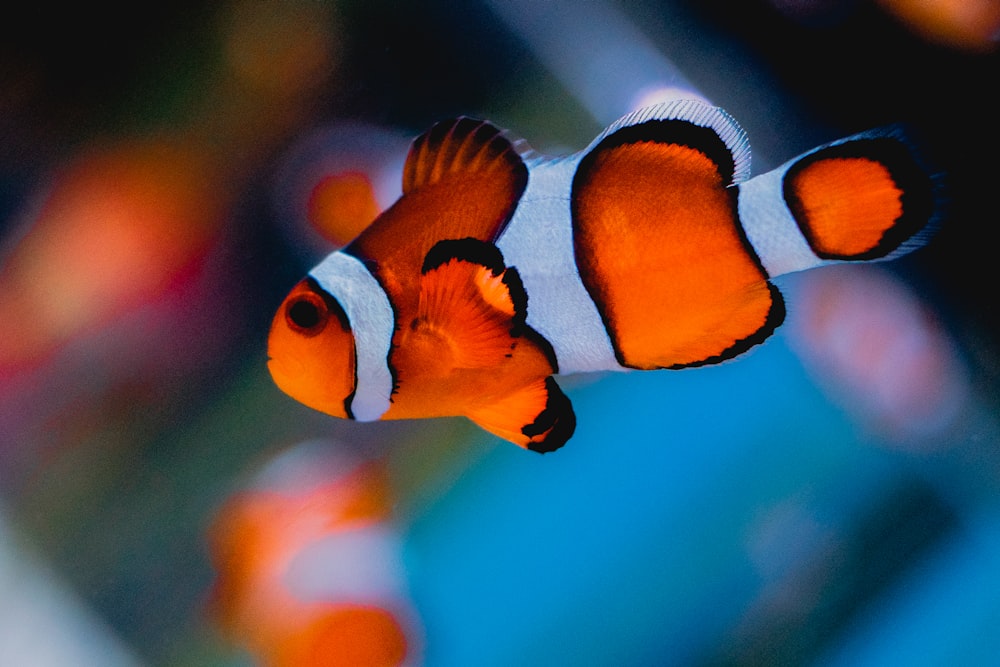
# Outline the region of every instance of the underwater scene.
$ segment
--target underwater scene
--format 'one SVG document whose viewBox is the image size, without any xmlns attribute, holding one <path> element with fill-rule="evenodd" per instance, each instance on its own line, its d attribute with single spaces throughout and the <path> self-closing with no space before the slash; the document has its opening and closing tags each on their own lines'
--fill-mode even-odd
<svg viewBox="0 0 1000 667">
<path fill-rule="evenodd" d="M 12 8 L 0 36 L 0 666 L 500 666 L 1000 665 L 1000 311 L 995 246 L 1000 4 L 994 0 L 471 0 L 408 2 L 377 0 L 192 0 L 144 5 Z"/>
</svg>

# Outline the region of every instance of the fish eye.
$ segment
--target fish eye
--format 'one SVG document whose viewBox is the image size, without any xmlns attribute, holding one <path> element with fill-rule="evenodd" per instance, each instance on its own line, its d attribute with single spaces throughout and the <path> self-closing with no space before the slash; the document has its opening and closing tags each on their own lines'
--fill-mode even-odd
<svg viewBox="0 0 1000 667">
<path fill-rule="evenodd" d="M 294 300 L 289 302 L 286 309 L 286 320 L 292 329 L 306 336 L 314 336 L 321 332 L 325 326 L 328 318 L 328 311 L 321 297 L 309 292 L 297 295 Z"/>
</svg>

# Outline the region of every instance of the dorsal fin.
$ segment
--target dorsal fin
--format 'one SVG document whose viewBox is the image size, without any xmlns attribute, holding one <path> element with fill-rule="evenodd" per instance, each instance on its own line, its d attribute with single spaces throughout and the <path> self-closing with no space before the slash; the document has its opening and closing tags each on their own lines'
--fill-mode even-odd
<svg viewBox="0 0 1000 667">
<path fill-rule="evenodd" d="M 465 118 L 440 122 L 413 142 L 403 172 L 403 196 L 387 210 L 348 247 L 348 252 L 364 260 L 370 260 L 377 277 L 397 307 L 415 306 L 422 262 L 434 244 L 443 239 L 473 238 L 488 243 L 495 241 L 511 218 L 527 185 L 529 172 L 513 143 L 491 123 Z"/>
<path fill-rule="evenodd" d="M 411 192 L 423 186 L 438 183 L 448 175 L 460 172 L 471 173 L 487 173 L 492 171 L 523 170 L 524 166 L 521 158 L 511 141 L 496 127 L 488 122 L 465 117 L 439 122 L 413 142 L 404 167 L 403 180 L 403 194 Z"/>
<path fill-rule="evenodd" d="M 589 153 L 606 139 L 617 133 L 620 142 L 628 142 L 635 135 L 646 139 L 651 136 L 649 123 L 662 123 L 672 142 L 683 141 L 683 132 L 701 129 L 716 134 L 721 145 L 709 157 L 719 166 L 727 185 L 741 182 L 750 177 L 750 152 L 749 141 L 744 131 L 734 118 L 722 109 L 697 100 L 676 100 L 639 109 L 621 118 L 604 130 L 583 153 Z M 702 149 L 707 145 L 705 141 L 692 139 L 698 149 Z M 673 125 L 667 121 L 684 121 Z"/>
</svg>

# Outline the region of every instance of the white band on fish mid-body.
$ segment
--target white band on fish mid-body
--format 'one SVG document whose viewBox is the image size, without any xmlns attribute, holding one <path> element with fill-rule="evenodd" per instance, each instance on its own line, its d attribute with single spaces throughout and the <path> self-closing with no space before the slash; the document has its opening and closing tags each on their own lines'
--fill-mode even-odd
<svg viewBox="0 0 1000 667">
<path fill-rule="evenodd" d="M 783 195 L 783 181 L 788 168 L 795 159 L 778 168 L 739 184 L 738 214 L 745 233 L 769 277 L 803 270 L 831 263 L 818 257 L 812 250 L 789 209 Z"/>
<path fill-rule="evenodd" d="M 349 254 L 337 251 L 331 254 L 309 272 L 311 277 L 341 305 L 347 315 L 355 342 L 356 358 L 356 385 L 350 408 L 351 415 L 358 421 L 373 421 L 378 419 L 389 409 L 393 383 L 388 360 L 395 323 L 395 316 L 385 291 L 362 262 Z"/>
<path fill-rule="evenodd" d="M 592 299 L 581 281 L 575 261 L 570 199 L 571 184 L 582 154 L 577 154 L 564 159 L 531 164 L 528 184 L 514 215 L 497 242 L 506 265 L 516 267 L 528 295 L 527 324 L 544 337 L 552 346 L 557 359 L 559 374 L 606 370 L 625 370 L 617 362 L 605 325 Z"/>
</svg>

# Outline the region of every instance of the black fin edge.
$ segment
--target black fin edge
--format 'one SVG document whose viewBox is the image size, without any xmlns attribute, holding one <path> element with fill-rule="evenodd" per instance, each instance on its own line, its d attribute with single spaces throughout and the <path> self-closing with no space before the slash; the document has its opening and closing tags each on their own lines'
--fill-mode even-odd
<svg viewBox="0 0 1000 667">
<path fill-rule="evenodd" d="M 510 332 L 512 336 L 517 337 L 523 336 L 526 332 L 527 305 L 528 297 L 519 273 L 515 267 L 508 267 L 504 272 L 502 280 L 507 289 L 513 304 L 515 312 L 512 321 Z"/>
<path fill-rule="evenodd" d="M 546 357 L 556 374 L 558 370 L 558 360 L 553 347 L 546 338 L 527 325 L 528 295 L 516 267 L 506 267 L 502 254 L 494 244 L 470 237 L 462 239 L 447 239 L 436 243 L 426 255 L 421 271 L 425 274 L 453 260 L 464 261 L 487 267 L 495 276 L 503 274 L 502 280 L 507 288 L 514 306 L 515 313 L 512 319 L 510 332 L 513 337 L 525 337 L 530 339 Z"/>
<path fill-rule="evenodd" d="M 787 313 L 783 296 L 777 287 L 768 281 L 768 286 L 772 299 L 772 306 L 763 325 L 750 335 L 737 341 L 719 354 L 701 360 L 665 367 L 671 370 L 677 370 L 687 368 L 694 368 L 722 363 L 743 354 L 755 346 L 762 343 L 773 334 L 776 329 L 784 322 Z"/>
<path fill-rule="evenodd" d="M 460 239 L 446 239 L 438 242 L 430 249 L 425 257 L 421 270 L 423 275 L 454 259 L 472 263 L 486 267 L 496 276 L 501 274 L 506 269 L 502 253 L 494 244 L 471 237 Z"/>
<path fill-rule="evenodd" d="M 570 400 L 563 392 L 553 377 L 549 375 L 545 381 L 548 396 L 545 408 L 540 412 L 532 423 L 525 425 L 522 429 L 522 433 L 530 438 L 527 448 L 532 451 L 543 454 L 558 450 L 568 441 L 575 431 L 576 423 L 576 417 Z M 532 439 L 549 431 L 548 435 L 542 440 L 537 442 Z"/>
<path fill-rule="evenodd" d="M 526 321 L 528 296 L 517 269 L 513 267 L 506 267 L 501 251 L 493 244 L 470 237 L 462 239 L 449 239 L 440 241 L 433 246 L 425 258 L 421 271 L 425 274 L 453 260 L 467 262 L 488 268 L 494 276 L 502 275 L 502 281 L 506 287 L 514 306 L 514 311 L 510 332 L 513 337 L 523 336 L 527 332 Z"/>
</svg>

